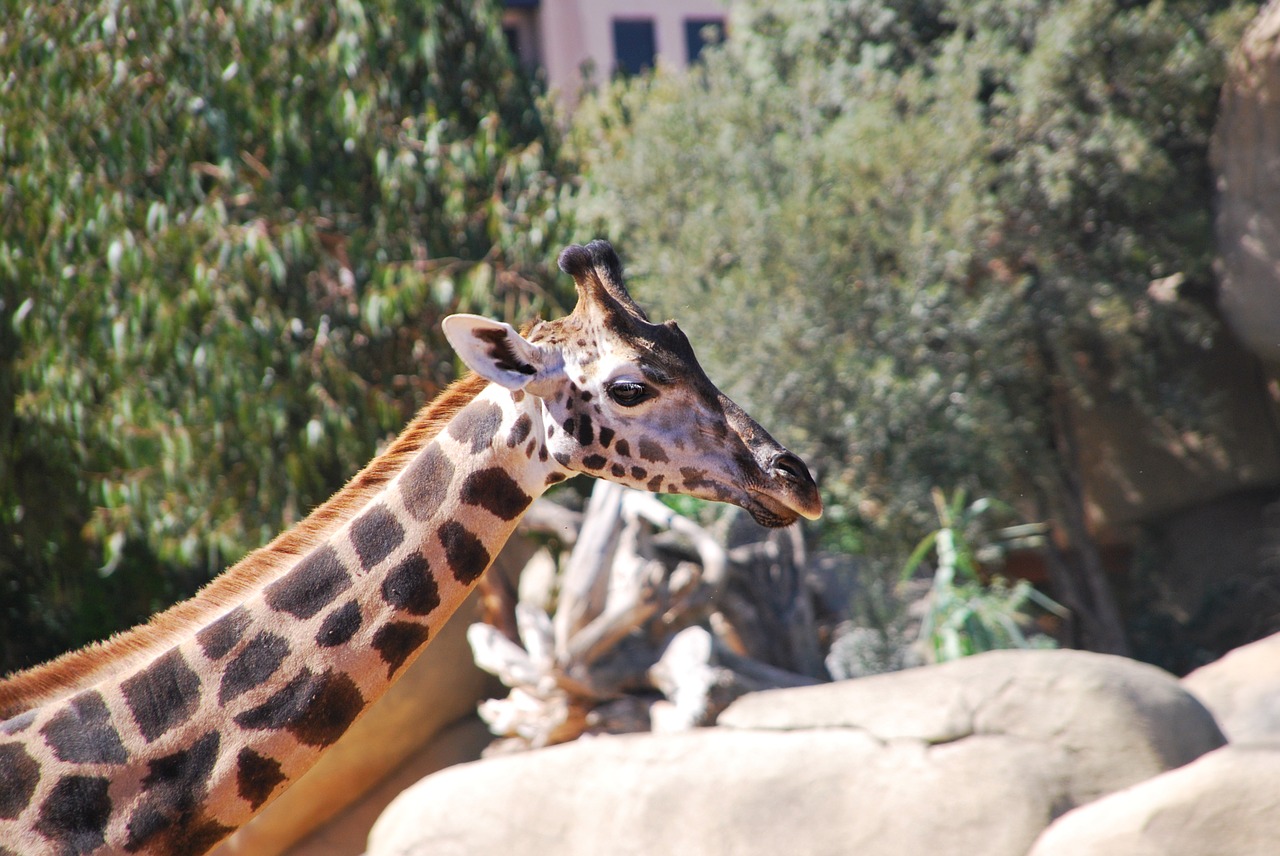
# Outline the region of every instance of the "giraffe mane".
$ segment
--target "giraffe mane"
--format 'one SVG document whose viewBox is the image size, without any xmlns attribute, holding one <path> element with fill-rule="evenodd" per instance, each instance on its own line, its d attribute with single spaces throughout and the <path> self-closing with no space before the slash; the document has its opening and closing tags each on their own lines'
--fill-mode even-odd
<svg viewBox="0 0 1280 856">
<path fill-rule="evenodd" d="M 292 567 L 296 561 L 357 513 L 464 407 L 484 389 L 488 381 L 472 373 L 452 384 L 423 408 L 384 452 L 372 460 L 341 489 L 300 522 L 250 554 L 206 584 L 196 595 L 153 616 L 148 622 L 0 680 L 0 721 L 97 683 L 136 662 L 143 662 L 170 648 L 238 604 Z"/>
</svg>

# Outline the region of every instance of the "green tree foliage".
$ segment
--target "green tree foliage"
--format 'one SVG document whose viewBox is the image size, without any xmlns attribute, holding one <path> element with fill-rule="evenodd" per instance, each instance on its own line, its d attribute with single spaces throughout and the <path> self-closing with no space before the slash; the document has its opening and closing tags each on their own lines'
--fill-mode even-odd
<svg viewBox="0 0 1280 856">
<path fill-rule="evenodd" d="M 561 241 L 557 212 L 564 166 L 557 135 L 542 119 L 535 91 L 509 55 L 498 22 L 499 4 L 436 0 L 340 0 L 334 3 L 184 0 L 22 4 L 0 21 L 0 672 L 126 627 L 181 596 L 324 499 L 455 372 L 438 327 L 441 316 L 460 309 L 518 317 L 561 306 L 549 263 Z"/>
<path fill-rule="evenodd" d="M 747 0 L 735 6 L 730 39 L 695 74 L 618 83 L 582 108 L 575 133 L 588 164 L 578 214 L 625 238 L 630 269 L 701 344 L 709 370 L 770 424 L 785 425 L 818 462 L 836 519 L 869 550 L 906 552 L 931 526 L 930 488 L 942 483 L 1009 500 L 1031 519 L 1052 519 L 1072 538 L 1076 559 L 1054 555 L 1056 596 L 1081 619 L 1081 642 L 1105 650 L 1125 650 L 1117 614 L 1086 533 L 1070 413 L 1101 392 L 1126 396 L 1153 419 L 1206 431 L 1215 412 L 1196 375 L 1196 358 L 1219 331 L 1207 304 L 1212 289 L 1207 144 L 1227 52 L 1245 19 L 1240 6 L 1217 3 L 1098 0 L 889 0 Z"/>
</svg>

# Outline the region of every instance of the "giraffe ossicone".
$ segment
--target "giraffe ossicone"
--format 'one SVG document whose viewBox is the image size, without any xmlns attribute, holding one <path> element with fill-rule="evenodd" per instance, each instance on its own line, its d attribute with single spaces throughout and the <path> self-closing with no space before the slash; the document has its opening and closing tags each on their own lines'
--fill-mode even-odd
<svg viewBox="0 0 1280 856">
<path fill-rule="evenodd" d="M 578 303 L 569 317 L 535 324 L 523 334 L 505 323 L 463 314 L 445 319 L 444 333 L 472 372 L 420 412 L 396 441 L 307 519 L 223 573 L 192 599 L 163 612 L 145 626 L 0 681 L 0 855 L 108 853 L 187 854 L 205 852 L 257 813 L 313 764 L 410 663 L 459 605 L 504 543 L 528 505 L 551 485 L 581 472 L 651 491 L 674 492 L 738 504 L 764 525 L 780 526 L 822 514 L 819 493 L 805 465 L 711 384 L 675 322 L 653 324 L 626 291 L 618 258 L 607 242 L 567 247 L 558 261 L 578 289 Z"/>
</svg>

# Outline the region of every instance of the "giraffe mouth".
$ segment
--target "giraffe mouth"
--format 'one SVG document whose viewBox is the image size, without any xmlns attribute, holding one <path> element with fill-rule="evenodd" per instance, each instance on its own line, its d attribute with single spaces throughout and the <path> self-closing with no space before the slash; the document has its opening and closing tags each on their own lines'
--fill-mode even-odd
<svg viewBox="0 0 1280 856">
<path fill-rule="evenodd" d="M 779 497 L 762 491 L 752 490 L 742 505 L 757 523 L 768 528 L 779 528 L 792 525 L 801 515 L 813 520 L 822 513 L 820 503 L 815 512 L 809 508 L 797 509 Z"/>
<path fill-rule="evenodd" d="M 769 479 L 765 485 L 748 489 L 747 501 L 742 505 L 760 525 L 772 528 L 778 528 L 792 524 L 801 516 L 812 520 L 820 517 L 823 509 L 817 486 L 804 463 L 792 453 L 782 450 L 773 456 L 767 468 Z"/>
<path fill-rule="evenodd" d="M 774 502 L 767 502 L 761 497 L 752 497 L 750 501 L 742 505 L 757 523 L 768 528 L 780 528 L 791 525 L 798 519 L 799 514 Z"/>
</svg>

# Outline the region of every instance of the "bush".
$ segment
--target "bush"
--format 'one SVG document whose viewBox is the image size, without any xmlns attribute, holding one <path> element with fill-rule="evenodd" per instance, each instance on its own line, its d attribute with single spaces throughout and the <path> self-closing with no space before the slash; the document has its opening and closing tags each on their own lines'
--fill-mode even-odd
<svg viewBox="0 0 1280 856">
<path fill-rule="evenodd" d="M 1055 595 L 1081 619 L 1079 642 L 1105 650 L 1125 650 L 1117 612 L 1085 530 L 1070 411 L 1103 390 L 1120 394 L 1155 418 L 1187 430 L 1210 431 L 1217 413 L 1197 374 L 1199 357 L 1221 330 L 1211 310 L 1210 189 L 1206 150 L 1227 48 L 1244 22 L 1243 6 L 1181 2 L 1122 3 L 1111 0 L 1025 0 L 1020 3 L 797 0 L 781 3 L 748 1 L 735 6 L 729 42 L 708 54 L 698 74 L 619 82 L 582 109 L 574 134 L 587 165 L 578 215 L 625 239 L 632 276 L 701 343 L 732 330 L 704 350 L 707 369 L 769 424 L 783 425 L 817 463 L 842 541 L 875 552 L 905 554 L 930 526 L 929 488 L 939 483 L 1009 500 L 1027 520 L 1052 520 L 1070 539 L 1078 561 L 1055 557 Z"/>
<path fill-rule="evenodd" d="M 248 0 L 224 5 L 147 1 L 131 3 L 29 4 L 0 23 L 0 188 L 0 625 L 0 672 L 123 628 L 182 596 L 328 496 L 455 373 L 437 321 L 457 309 L 515 316 L 559 308 L 565 295 L 548 265 L 561 241 L 558 202 L 567 167 L 554 129 L 543 121 L 535 90 L 513 63 L 500 30 L 498 3 L 391 0 L 321 4 Z"/>
<path fill-rule="evenodd" d="M 939 525 L 921 541 L 902 568 L 903 582 L 913 577 L 931 554 L 936 556 L 926 609 L 921 622 L 920 641 L 934 662 L 943 662 L 995 649 L 1056 647 L 1051 637 L 1023 630 L 1031 621 L 1033 604 L 1061 618 L 1066 616 L 1058 605 L 1041 594 L 1025 579 L 1011 584 L 1001 576 L 988 574 L 983 566 L 983 553 L 991 554 L 986 558 L 1002 558 L 1002 547 L 992 541 L 984 518 L 1000 508 L 985 498 L 967 504 L 964 491 L 957 491 L 949 500 L 936 488 L 932 495 Z"/>
</svg>

